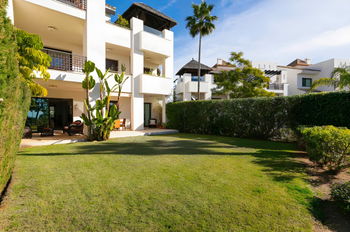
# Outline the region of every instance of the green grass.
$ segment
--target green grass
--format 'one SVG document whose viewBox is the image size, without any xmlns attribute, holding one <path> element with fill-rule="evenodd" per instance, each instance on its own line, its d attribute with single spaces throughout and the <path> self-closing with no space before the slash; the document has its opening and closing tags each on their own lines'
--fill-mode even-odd
<svg viewBox="0 0 350 232">
<path fill-rule="evenodd" d="M 221 137 L 179 134 L 175 136 L 159 136 L 116 139 L 101 143 L 86 143 L 41 147 L 25 149 L 18 157 L 12 185 L 4 206 L 0 211 L 0 226 L 6 231 L 146 231 L 282 231 L 312 231 L 312 217 L 310 211 L 310 202 L 313 195 L 305 181 L 304 165 L 292 159 L 299 155 L 293 144 L 287 144 L 263 141 L 238 139 Z"/>
</svg>

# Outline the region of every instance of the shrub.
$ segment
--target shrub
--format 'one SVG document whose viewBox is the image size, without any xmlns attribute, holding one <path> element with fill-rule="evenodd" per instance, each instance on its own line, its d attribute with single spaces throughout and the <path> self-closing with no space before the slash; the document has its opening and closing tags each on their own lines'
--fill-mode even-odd
<svg viewBox="0 0 350 232">
<path fill-rule="evenodd" d="M 288 115 L 286 98 L 251 98 L 247 99 L 226 100 L 218 101 L 207 101 L 185 102 L 172 103 L 167 106 L 168 127 L 178 129 L 183 132 L 222 135 L 239 137 L 268 138 L 275 136 L 283 126 L 287 123 Z"/>
<path fill-rule="evenodd" d="M 29 106 L 30 92 L 27 86 L 22 79 L 18 77 L 18 63 L 16 57 L 16 52 L 17 48 L 14 38 L 14 28 L 10 21 L 6 16 L 6 11 L 7 1 L 1 1 L 0 4 L 0 81 L 0 97 L 2 100 L 0 103 L 0 180 L 0 192 L 2 192 L 7 183 L 10 178 L 14 165 L 15 158 L 22 135 L 27 111 Z"/>
<path fill-rule="evenodd" d="M 345 210 L 345 211 L 350 213 L 350 182 L 346 182 L 348 183 L 338 184 L 336 184 L 332 186 L 331 193 L 332 198 L 339 206 Z"/>
<path fill-rule="evenodd" d="M 130 28 L 130 26 L 129 21 L 122 16 L 123 15 L 118 15 L 118 18 L 115 23 L 121 26 L 126 28 Z"/>
<path fill-rule="evenodd" d="M 316 127 L 308 128 L 302 128 L 300 129 L 302 137 L 305 142 L 307 151 L 309 155 L 311 160 L 321 166 L 327 167 L 329 170 L 338 172 L 344 168 L 348 166 L 349 162 L 350 148 L 350 130 L 345 128 L 337 128 L 333 126 L 328 126 L 320 127 Z"/>
<path fill-rule="evenodd" d="M 261 98 L 234 99 L 230 100 L 210 101 L 197 101 L 169 103 L 167 106 L 168 127 L 189 133 L 200 133 L 231 136 L 257 138 L 271 138 L 280 136 L 281 129 L 291 128 L 294 129 L 301 125 L 315 126 L 330 125 L 350 127 L 350 121 L 347 116 L 350 115 L 350 92 L 334 92 L 332 93 L 312 94 L 287 97 Z"/>
</svg>

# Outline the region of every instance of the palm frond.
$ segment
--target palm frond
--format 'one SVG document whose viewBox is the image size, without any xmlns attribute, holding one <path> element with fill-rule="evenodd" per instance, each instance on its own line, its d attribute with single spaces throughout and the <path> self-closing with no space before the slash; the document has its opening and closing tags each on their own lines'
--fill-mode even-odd
<svg viewBox="0 0 350 232">
<path fill-rule="evenodd" d="M 310 89 L 309 88 L 309 92 L 313 91 L 314 90 L 318 87 L 323 86 L 336 86 L 337 84 L 337 80 L 333 78 L 321 78 L 317 80 L 313 82 L 313 83 Z"/>
</svg>

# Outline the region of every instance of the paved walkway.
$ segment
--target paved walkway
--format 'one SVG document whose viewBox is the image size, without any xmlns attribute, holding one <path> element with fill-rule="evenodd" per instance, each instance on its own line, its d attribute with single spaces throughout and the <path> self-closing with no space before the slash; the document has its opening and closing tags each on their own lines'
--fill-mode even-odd
<svg viewBox="0 0 350 232">
<path fill-rule="evenodd" d="M 82 142 L 86 141 L 86 136 L 82 135 L 69 136 L 66 134 L 62 134 L 62 132 L 55 132 L 55 136 L 46 137 L 42 137 L 38 134 L 33 134 L 33 139 L 22 139 L 21 144 L 21 148 L 37 146 L 53 145 L 58 144 L 66 144 L 73 143 Z M 132 131 L 128 130 L 122 131 L 112 131 L 110 137 L 111 138 L 119 138 L 125 137 L 144 136 L 157 135 L 174 134 L 179 132 L 177 130 L 165 129 L 146 129 L 141 131 Z"/>
</svg>

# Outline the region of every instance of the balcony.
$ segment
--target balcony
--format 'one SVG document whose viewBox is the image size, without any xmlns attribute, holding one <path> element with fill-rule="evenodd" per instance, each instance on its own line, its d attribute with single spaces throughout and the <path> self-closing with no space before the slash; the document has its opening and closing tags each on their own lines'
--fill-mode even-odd
<svg viewBox="0 0 350 232">
<path fill-rule="evenodd" d="M 82 10 L 86 10 L 87 3 L 86 5 L 87 0 L 56 0 L 58 1 L 66 4 L 77 8 Z"/>
<path fill-rule="evenodd" d="M 269 90 L 284 90 L 284 84 L 280 83 L 270 83 L 268 89 Z"/>
<path fill-rule="evenodd" d="M 60 51 L 52 49 L 48 49 L 47 48 L 43 49 L 43 53 L 44 52 L 50 56 L 52 60 L 49 69 L 59 70 L 61 71 L 65 71 L 82 72 L 83 68 L 84 65 L 86 61 L 86 57 L 77 55 L 67 52 Z"/>
<path fill-rule="evenodd" d="M 171 95 L 173 90 L 173 82 L 171 78 L 164 77 L 160 77 L 144 74 L 143 74 L 140 79 L 140 93 L 147 94 L 167 95 Z"/>
<path fill-rule="evenodd" d="M 172 56 L 173 43 L 169 40 L 149 32 L 143 31 L 138 34 L 138 40 L 140 44 L 140 48 L 142 51 L 154 53 L 159 54 L 163 56 L 168 57 Z"/>
</svg>

